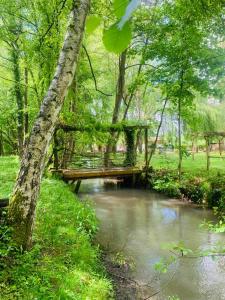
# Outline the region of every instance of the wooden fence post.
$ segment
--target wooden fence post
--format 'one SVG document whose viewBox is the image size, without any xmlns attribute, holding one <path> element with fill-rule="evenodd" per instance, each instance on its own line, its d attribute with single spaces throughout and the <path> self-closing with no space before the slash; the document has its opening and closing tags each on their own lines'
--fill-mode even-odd
<svg viewBox="0 0 225 300">
<path fill-rule="evenodd" d="M 145 168 L 147 169 L 148 164 L 148 128 L 145 128 Z M 146 173 L 147 171 L 146 169 Z"/>
<path fill-rule="evenodd" d="M 210 165 L 210 155 L 209 157 L 210 147 L 209 139 L 210 138 L 206 137 L 206 149 L 207 163 L 207 171 L 209 171 Z"/>
</svg>

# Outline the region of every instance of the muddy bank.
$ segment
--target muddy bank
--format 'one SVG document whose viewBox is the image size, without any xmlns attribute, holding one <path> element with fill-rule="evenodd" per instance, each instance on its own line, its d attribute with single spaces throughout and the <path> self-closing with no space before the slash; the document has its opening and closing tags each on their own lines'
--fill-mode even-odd
<svg viewBox="0 0 225 300">
<path fill-rule="evenodd" d="M 154 292 L 150 292 L 150 286 L 146 285 L 144 282 L 140 282 L 136 280 L 131 276 L 132 272 L 131 268 L 128 263 L 120 264 L 112 260 L 112 256 L 105 252 L 102 256 L 103 262 L 109 277 L 113 284 L 114 292 L 114 298 L 117 300 L 141 300 L 154 299 Z"/>
</svg>

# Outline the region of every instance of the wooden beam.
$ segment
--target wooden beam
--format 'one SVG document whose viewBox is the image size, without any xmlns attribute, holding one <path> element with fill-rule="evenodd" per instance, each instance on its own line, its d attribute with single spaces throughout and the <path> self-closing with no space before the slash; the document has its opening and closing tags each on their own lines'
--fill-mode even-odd
<svg viewBox="0 0 225 300">
<path fill-rule="evenodd" d="M 127 130 L 133 130 L 149 128 L 149 125 L 127 125 L 121 124 L 107 125 L 97 126 L 99 125 L 87 126 L 74 126 L 63 124 L 58 124 L 56 130 L 61 129 L 65 132 L 77 132 L 75 131 L 84 132 L 92 132 L 93 130 L 94 129 L 101 132 L 111 132 L 109 131 L 119 132 Z"/>
<path fill-rule="evenodd" d="M 124 168 L 102 169 L 96 169 L 92 170 L 88 169 L 67 169 L 51 170 L 54 172 L 59 173 L 64 180 L 70 180 L 85 179 L 94 178 L 115 177 L 121 177 L 136 174 L 141 174 L 142 170 L 138 168 L 133 167 L 131 168 Z"/>
<path fill-rule="evenodd" d="M 225 137 L 225 132 L 205 132 L 204 135 L 204 137 Z"/>
</svg>

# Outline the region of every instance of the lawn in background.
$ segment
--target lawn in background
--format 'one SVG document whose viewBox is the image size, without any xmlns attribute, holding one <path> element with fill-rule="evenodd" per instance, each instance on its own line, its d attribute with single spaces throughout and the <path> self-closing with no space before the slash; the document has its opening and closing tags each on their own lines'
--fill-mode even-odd
<svg viewBox="0 0 225 300">
<path fill-rule="evenodd" d="M 209 173 L 206 168 L 207 164 L 206 155 L 204 152 L 200 152 L 195 154 L 195 159 L 193 160 L 191 155 L 187 157 L 183 157 L 182 166 L 182 170 L 186 173 L 194 173 L 198 174 L 199 172 L 203 173 L 204 172 L 207 174 L 219 172 L 225 173 L 225 157 L 224 159 L 220 158 L 212 158 L 210 160 L 210 168 Z M 173 152 L 165 152 L 167 153 L 159 154 L 157 153 L 153 156 L 151 164 L 155 169 L 162 169 L 160 168 L 169 169 L 173 169 L 171 170 L 177 169 L 178 163 L 178 154 Z M 213 153 L 210 155 L 214 156 L 218 156 L 217 157 L 220 155 L 217 153 Z"/>
</svg>

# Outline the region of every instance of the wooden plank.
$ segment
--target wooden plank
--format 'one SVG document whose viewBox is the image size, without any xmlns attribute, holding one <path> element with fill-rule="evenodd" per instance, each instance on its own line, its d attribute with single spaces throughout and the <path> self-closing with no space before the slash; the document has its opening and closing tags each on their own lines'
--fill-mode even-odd
<svg viewBox="0 0 225 300">
<path fill-rule="evenodd" d="M 58 170 L 62 177 L 67 180 L 85 179 L 92 178 L 114 177 L 116 177 L 130 175 L 143 173 L 142 172 L 142 170 L 138 168 L 117 168 L 109 169 L 105 168 L 107 169 L 97 169 L 93 170 L 83 169 L 71 170 L 73 169 L 64 169 Z"/>
</svg>

